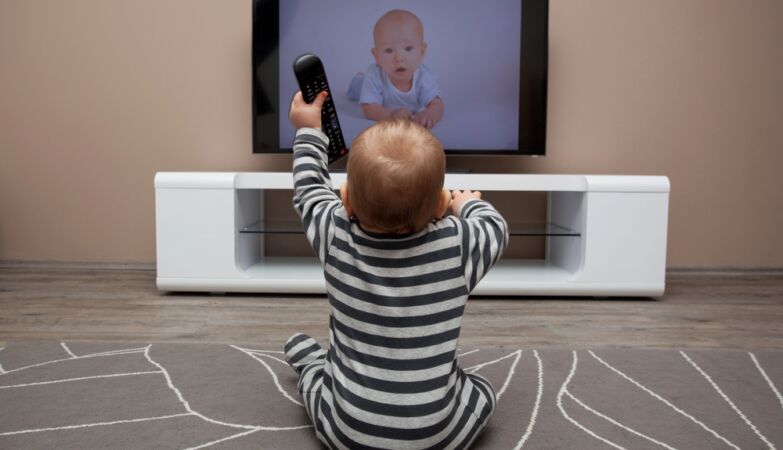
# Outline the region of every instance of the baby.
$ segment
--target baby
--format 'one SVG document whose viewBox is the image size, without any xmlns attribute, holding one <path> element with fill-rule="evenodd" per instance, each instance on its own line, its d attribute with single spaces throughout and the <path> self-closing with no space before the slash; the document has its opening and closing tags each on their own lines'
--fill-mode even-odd
<svg viewBox="0 0 783 450">
<path fill-rule="evenodd" d="M 318 438 L 330 448 L 464 448 L 471 444 L 495 410 L 496 396 L 491 384 L 479 375 L 465 373 L 457 364 L 457 348 L 464 309 L 469 293 L 499 258 L 508 241 L 507 224 L 500 214 L 475 191 L 444 191 L 445 157 L 442 144 L 424 127 L 404 118 L 379 121 L 358 135 L 352 145 L 347 165 L 347 179 L 338 196 L 333 189 L 327 167 L 327 138 L 321 131 L 321 107 L 327 94 L 322 92 L 312 104 L 305 104 L 299 91 L 292 101 L 289 117 L 297 132 L 293 147 L 294 207 L 302 219 L 307 238 L 323 266 L 330 308 L 328 348 L 324 349 L 312 337 L 296 333 L 285 343 L 285 359 L 299 376 L 298 388 Z"/>
<path fill-rule="evenodd" d="M 370 50 L 376 62 L 351 80 L 348 95 L 351 99 L 360 102 L 364 116 L 375 121 L 391 117 L 409 119 L 429 129 L 433 128 L 443 117 L 444 109 L 435 75 L 422 62 L 427 50 L 423 35 L 423 25 L 417 16 L 406 10 L 391 10 L 385 14 L 376 22 L 373 33 L 375 46 Z"/>
</svg>

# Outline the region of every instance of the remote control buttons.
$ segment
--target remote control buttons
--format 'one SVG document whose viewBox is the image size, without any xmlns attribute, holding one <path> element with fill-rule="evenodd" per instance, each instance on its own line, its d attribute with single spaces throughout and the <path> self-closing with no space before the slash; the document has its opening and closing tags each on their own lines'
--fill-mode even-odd
<svg viewBox="0 0 783 450">
<path fill-rule="evenodd" d="M 324 68 L 317 56 L 310 54 L 299 57 L 294 64 L 294 71 L 304 98 L 307 103 L 312 103 L 320 92 L 329 89 Z M 341 130 L 335 106 L 331 96 L 328 96 L 323 104 L 321 113 L 322 123 L 322 130 L 329 139 L 329 145 L 327 152 L 330 162 L 348 153 Z"/>
</svg>

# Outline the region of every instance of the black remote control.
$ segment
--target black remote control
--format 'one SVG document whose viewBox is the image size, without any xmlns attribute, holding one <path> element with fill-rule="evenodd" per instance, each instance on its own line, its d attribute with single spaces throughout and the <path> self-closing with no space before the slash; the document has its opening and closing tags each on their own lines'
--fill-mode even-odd
<svg viewBox="0 0 783 450">
<path fill-rule="evenodd" d="M 308 103 L 312 103 L 320 92 L 326 90 L 330 93 L 322 106 L 322 130 L 328 137 L 330 142 L 327 151 L 329 164 L 344 156 L 348 153 L 343 136 L 330 90 L 328 85 L 324 68 L 320 59 L 315 54 L 304 54 L 296 59 L 294 63 L 294 72 L 304 99 Z"/>
</svg>

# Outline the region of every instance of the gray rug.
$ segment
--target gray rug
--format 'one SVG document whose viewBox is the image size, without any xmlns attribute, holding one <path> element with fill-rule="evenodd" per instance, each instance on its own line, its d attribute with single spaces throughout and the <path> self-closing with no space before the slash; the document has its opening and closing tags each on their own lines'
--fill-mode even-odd
<svg viewBox="0 0 783 450">
<path fill-rule="evenodd" d="M 277 349 L 198 344 L 137 344 L 70 342 L 13 342 L 0 346 L 0 449 L 177 448 L 253 448 L 318 449 L 318 445 L 295 390 L 296 379 Z M 473 448 L 506 449 L 678 448 L 682 449 L 783 448 L 783 351 L 755 351 L 602 349 L 598 350 L 461 349 L 461 366 L 490 378 L 500 396 L 498 410 Z"/>
</svg>

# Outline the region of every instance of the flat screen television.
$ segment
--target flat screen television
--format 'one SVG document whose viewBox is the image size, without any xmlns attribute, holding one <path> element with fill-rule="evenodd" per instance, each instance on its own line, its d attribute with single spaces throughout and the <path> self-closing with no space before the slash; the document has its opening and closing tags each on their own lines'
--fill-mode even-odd
<svg viewBox="0 0 783 450">
<path fill-rule="evenodd" d="M 298 89 L 292 68 L 293 62 L 300 54 L 313 53 L 319 56 L 324 64 L 345 140 L 349 147 L 355 136 L 374 121 L 365 117 L 360 102 L 350 99 L 349 88 L 355 75 L 371 73 L 377 64 L 371 49 L 375 46 L 373 30 L 378 19 L 390 10 L 401 9 L 414 14 L 421 22 L 426 49 L 421 63 L 429 72 L 444 107 L 443 117 L 431 130 L 443 143 L 447 154 L 498 155 L 545 155 L 547 94 L 548 37 L 548 0 L 253 0 L 253 40 L 252 55 L 253 77 L 253 153 L 290 153 L 295 131 L 286 117 L 292 96 Z"/>
</svg>

